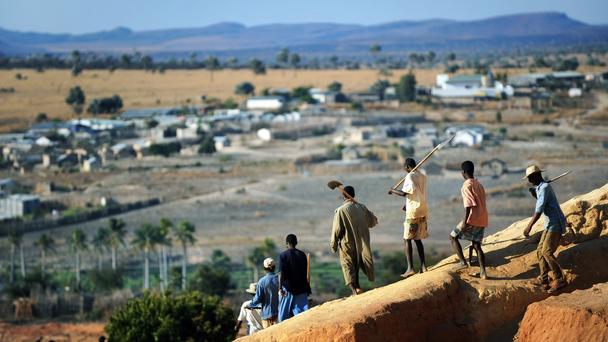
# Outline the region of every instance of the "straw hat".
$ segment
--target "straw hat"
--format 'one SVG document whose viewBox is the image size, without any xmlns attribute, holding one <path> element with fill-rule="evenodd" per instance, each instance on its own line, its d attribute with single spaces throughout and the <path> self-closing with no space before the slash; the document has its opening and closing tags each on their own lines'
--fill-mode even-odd
<svg viewBox="0 0 608 342">
<path fill-rule="evenodd" d="M 538 172 L 543 172 L 546 170 L 541 170 L 538 166 L 534 165 L 532 165 L 526 168 L 525 176 L 521 179 L 526 179 L 531 175 Z"/>
<path fill-rule="evenodd" d="M 244 291 L 251 294 L 255 294 L 256 292 L 257 287 L 257 283 L 250 283 L 249 288 Z"/>
</svg>

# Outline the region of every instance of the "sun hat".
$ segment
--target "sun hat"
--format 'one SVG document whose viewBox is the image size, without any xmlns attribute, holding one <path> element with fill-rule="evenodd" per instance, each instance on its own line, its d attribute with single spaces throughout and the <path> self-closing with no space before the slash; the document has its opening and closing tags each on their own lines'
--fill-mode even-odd
<svg viewBox="0 0 608 342">
<path fill-rule="evenodd" d="M 526 179 L 531 175 L 538 172 L 543 172 L 546 170 L 541 170 L 538 166 L 534 165 L 532 165 L 526 168 L 525 176 L 521 179 Z"/>
<path fill-rule="evenodd" d="M 245 290 L 247 293 L 254 294 L 256 293 L 257 285 L 257 283 L 250 283 L 249 288 Z"/>
<path fill-rule="evenodd" d="M 266 270 L 267 269 L 271 268 L 275 266 L 275 261 L 271 258 L 266 258 L 263 262 L 263 266 Z"/>
</svg>

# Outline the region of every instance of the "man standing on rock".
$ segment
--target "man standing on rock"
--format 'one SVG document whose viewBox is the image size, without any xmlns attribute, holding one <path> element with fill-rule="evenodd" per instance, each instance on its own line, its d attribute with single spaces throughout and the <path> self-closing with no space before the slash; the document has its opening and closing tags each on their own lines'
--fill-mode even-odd
<svg viewBox="0 0 608 342">
<path fill-rule="evenodd" d="M 427 177 L 419 171 L 410 172 L 416 165 L 415 159 L 407 158 L 404 164 L 404 168 L 407 173 L 403 184 L 402 191 L 391 189 L 390 193 L 405 197 L 406 204 L 405 205 L 406 216 L 404 224 L 404 233 L 403 237 L 405 246 L 405 253 L 407 261 L 407 269 L 405 273 L 401 275 L 404 279 L 415 274 L 413 263 L 412 240 L 414 240 L 416 245 L 421 265 L 421 273 L 426 272 L 424 249 L 422 240 L 428 237 L 427 226 L 428 213 L 427 196 Z"/>
<path fill-rule="evenodd" d="M 462 267 L 468 267 L 462 252 L 462 248 L 458 240 L 459 238 L 471 241 L 473 247 L 477 253 L 480 267 L 479 278 L 487 279 L 485 267 L 485 256 L 482 250 L 481 245 L 484 235 L 484 231 L 488 224 L 488 215 L 486 207 L 486 196 L 484 188 L 478 180 L 474 178 L 474 164 L 470 161 L 466 161 L 461 164 L 462 175 L 465 180 L 461 189 L 461 193 L 465 210 L 463 219 L 451 233 L 450 238 L 452 245 L 459 258 Z"/>
<path fill-rule="evenodd" d="M 256 288 L 256 292 L 250 304 L 252 306 L 261 306 L 261 311 L 262 325 L 264 330 L 277 322 L 278 312 L 278 299 L 279 281 L 277 276 L 275 273 L 275 261 L 271 258 L 266 258 L 263 262 L 263 267 L 267 274 L 259 280 Z"/>
<path fill-rule="evenodd" d="M 362 204 L 352 201 L 355 197 L 355 190 L 351 185 L 344 187 L 344 204 L 335 210 L 332 230 L 331 243 L 331 248 L 334 253 L 339 250 L 340 261 L 346 285 L 351 289 L 353 296 L 363 292 L 359 283 L 359 270 L 361 269 L 371 282 L 375 280 L 373 260 L 371 249 L 369 229 L 375 226 L 378 222 L 376 216 Z"/>
<path fill-rule="evenodd" d="M 540 276 L 532 282 L 538 286 L 542 286 L 547 289 L 549 293 L 553 293 L 566 286 L 562 270 L 554 255 L 566 226 L 566 220 L 555 194 L 550 184 L 544 181 L 541 172 L 543 171 L 534 164 L 526 169 L 526 173 L 524 178 L 535 186 L 529 190 L 536 199 L 535 211 L 533 216 L 524 231 L 524 236 L 528 237 L 533 226 L 537 222 L 541 215 L 544 217 L 544 229 L 537 250 L 537 255 L 540 271 Z M 549 270 L 553 272 L 554 280 L 550 285 L 548 276 Z"/>
<path fill-rule="evenodd" d="M 307 310 L 308 310 L 308 296 L 312 292 L 307 278 L 308 270 L 308 262 L 306 254 L 300 250 L 296 248 L 298 242 L 295 234 L 289 234 L 286 238 L 287 249 L 280 254 L 279 261 L 280 272 L 279 279 L 279 306 L 278 321 L 280 322 Z"/>
</svg>

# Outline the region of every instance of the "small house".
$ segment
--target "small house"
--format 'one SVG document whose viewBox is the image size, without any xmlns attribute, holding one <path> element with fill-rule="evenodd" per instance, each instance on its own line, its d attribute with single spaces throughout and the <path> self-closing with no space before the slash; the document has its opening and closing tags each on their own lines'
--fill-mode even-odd
<svg viewBox="0 0 608 342">
<path fill-rule="evenodd" d="M 19 217 L 22 217 L 26 215 L 31 214 L 40 207 L 40 201 L 39 197 L 34 195 L 20 194 L 14 194 L 0 199 L 0 219 L 7 219 Z"/>
<path fill-rule="evenodd" d="M 214 142 L 216 151 L 220 151 L 226 148 L 231 146 L 231 142 L 229 138 L 226 136 L 216 136 L 212 139 L 214 139 Z"/>
<path fill-rule="evenodd" d="M 250 110 L 273 111 L 283 111 L 286 107 L 286 102 L 284 98 L 280 96 L 255 96 L 247 99 L 246 104 L 246 108 Z"/>
</svg>

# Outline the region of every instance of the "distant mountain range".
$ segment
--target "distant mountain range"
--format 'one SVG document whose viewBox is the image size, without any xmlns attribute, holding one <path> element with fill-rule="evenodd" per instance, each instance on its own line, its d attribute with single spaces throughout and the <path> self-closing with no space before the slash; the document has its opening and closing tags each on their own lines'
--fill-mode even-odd
<svg viewBox="0 0 608 342">
<path fill-rule="evenodd" d="M 171 29 L 144 31 L 135 31 L 122 27 L 107 31 L 80 35 L 21 32 L 0 29 L 0 53 L 8 55 L 45 52 L 62 53 L 74 50 L 114 53 L 139 51 L 157 56 L 181 55 L 193 52 L 240 57 L 253 55 L 274 56 L 279 48 L 287 47 L 294 51 L 315 55 L 347 55 L 368 54 L 369 45 L 380 44 L 384 51 L 397 52 L 424 51 L 432 49 L 436 51 L 501 51 L 515 48 L 528 49 L 551 48 L 565 48 L 575 46 L 608 46 L 608 25 L 590 25 L 573 19 L 562 13 L 547 12 L 503 16 L 471 21 L 460 21 L 437 19 L 418 21 L 401 21 L 376 25 L 364 25 L 325 23 L 271 24 L 248 27 L 238 23 L 225 22 L 199 28 Z"/>
</svg>

